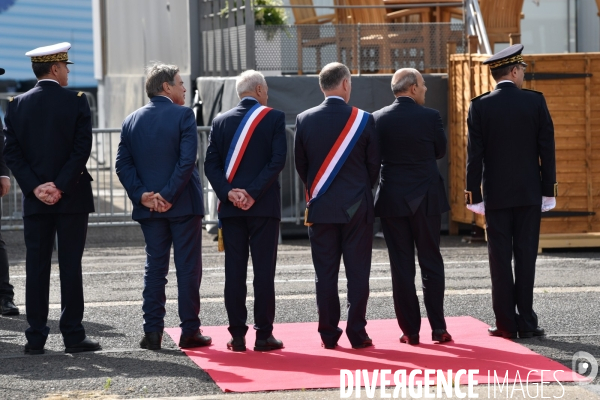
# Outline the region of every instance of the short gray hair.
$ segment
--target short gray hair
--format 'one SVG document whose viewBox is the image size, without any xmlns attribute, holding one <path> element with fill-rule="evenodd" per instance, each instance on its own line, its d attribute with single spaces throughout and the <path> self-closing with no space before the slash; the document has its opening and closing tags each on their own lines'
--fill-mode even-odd
<svg viewBox="0 0 600 400">
<path fill-rule="evenodd" d="M 400 79 L 395 84 L 392 82 L 391 88 L 394 94 L 403 93 L 409 90 L 412 85 L 418 85 L 418 81 L 417 76 L 418 71 L 414 69 L 409 68 L 405 75 Z"/>
<path fill-rule="evenodd" d="M 179 68 L 174 65 L 170 65 L 159 62 L 154 62 L 154 63 L 146 67 L 146 92 L 148 97 L 151 98 L 163 92 L 163 83 L 167 82 L 171 86 L 175 86 L 175 77 L 179 72 Z"/>
<path fill-rule="evenodd" d="M 266 81 L 264 77 L 260 72 L 253 70 L 247 70 L 236 77 L 236 92 L 240 98 L 243 93 L 250 92 L 254 91 L 258 85 L 266 86 Z"/>
<path fill-rule="evenodd" d="M 319 75 L 319 84 L 322 90 L 327 91 L 332 90 L 339 86 L 345 78 L 350 79 L 351 75 L 348 67 L 341 63 L 337 62 L 333 62 L 326 65 L 321 71 Z"/>
</svg>

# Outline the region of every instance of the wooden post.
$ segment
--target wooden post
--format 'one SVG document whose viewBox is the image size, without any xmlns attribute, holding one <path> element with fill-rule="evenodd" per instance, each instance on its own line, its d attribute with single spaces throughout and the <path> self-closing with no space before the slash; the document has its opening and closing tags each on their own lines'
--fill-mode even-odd
<svg viewBox="0 0 600 400">
<path fill-rule="evenodd" d="M 469 35 L 468 38 L 468 53 L 472 54 L 477 53 L 478 53 L 479 43 L 478 36 L 474 35 Z"/>
<path fill-rule="evenodd" d="M 446 55 L 448 79 L 448 140 L 447 138 L 448 148 L 447 152 L 448 156 L 448 178 L 447 185 L 449 194 L 451 192 L 452 164 L 452 154 L 453 148 L 452 143 L 456 117 L 455 113 L 456 107 L 456 101 L 453 90 L 456 86 L 455 80 L 457 79 L 454 65 L 451 61 L 451 56 L 456 53 L 457 47 L 457 43 L 453 42 L 448 42 Z M 448 213 L 449 221 L 448 223 L 449 235 L 458 235 L 459 231 L 459 224 L 452 219 L 452 210 Z"/>
<path fill-rule="evenodd" d="M 520 44 L 521 42 L 521 34 L 519 33 L 510 33 L 509 36 L 509 41 L 511 46 L 515 44 Z"/>
<path fill-rule="evenodd" d="M 585 120 L 586 156 L 586 173 L 587 183 L 586 187 L 587 191 L 587 211 L 594 211 L 593 186 L 593 172 L 592 165 L 593 161 L 592 152 L 592 138 L 591 115 L 591 80 L 588 75 L 585 79 Z M 585 73 L 590 75 L 590 56 L 585 56 Z M 593 216 L 588 216 L 588 232 L 592 230 L 592 224 Z"/>
</svg>

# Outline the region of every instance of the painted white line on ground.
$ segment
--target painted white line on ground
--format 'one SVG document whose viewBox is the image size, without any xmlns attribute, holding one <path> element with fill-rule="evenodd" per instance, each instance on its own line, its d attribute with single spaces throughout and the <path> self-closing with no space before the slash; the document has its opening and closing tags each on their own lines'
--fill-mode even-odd
<svg viewBox="0 0 600 400">
<path fill-rule="evenodd" d="M 534 289 L 534 293 L 539 294 L 581 293 L 589 293 L 593 292 L 600 293 L 600 286 L 593 286 L 589 287 L 540 287 Z M 118 306 L 142 306 L 142 300 L 135 300 L 133 301 L 92 302 L 85 303 L 85 308 L 113 307 Z M 491 295 L 491 289 L 484 288 L 480 289 L 446 289 L 445 296 L 468 295 L 480 295 L 487 294 Z M 308 294 L 286 295 L 277 295 L 276 300 L 315 300 L 315 293 Z M 370 298 L 377 298 L 392 297 L 392 291 L 385 291 L 383 292 L 370 292 Z M 225 298 L 219 297 L 213 297 L 209 298 L 201 298 L 201 303 L 223 303 Z M 50 304 L 49 309 L 60 309 L 61 304 Z M 177 304 L 177 299 L 167 299 L 167 304 Z M 247 297 L 246 301 L 253 302 L 253 297 Z M 422 291 L 417 291 L 418 296 L 422 296 Z M 341 298 L 346 295 L 342 291 L 340 294 Z M 23 304 L 19 304 L 20 308 L 25 306 Z"/>
</svg>

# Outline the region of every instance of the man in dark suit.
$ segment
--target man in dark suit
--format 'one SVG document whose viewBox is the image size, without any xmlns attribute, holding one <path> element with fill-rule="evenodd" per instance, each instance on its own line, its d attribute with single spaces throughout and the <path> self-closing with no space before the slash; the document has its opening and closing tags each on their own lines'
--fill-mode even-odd
<svg viewBox="0 0 600 400">
<path fill-rule="evenodd" d="M 325 348 L 334 350 L 342 333 L 338 326 L 340 318 L 340 304 L 338 292 L 338 278 L 341 258 L 343 257 L 348 284 L 347 305 L 348 312 L 346 333 L 353 348 L 364 348 L 372 345 L 372 341 L 367 334 L 365 317 L 368 300 L 374 218 L 372 188 L 376 183 L 380 167 L 380 157 L 372 116 L 348 105 L 351 92 L 351 76 L 347 67 L 339 63 L 330 63 L 324 67 L 319 75 L 320 87 L 325 96 L 325 101 L 318 106 L 305 111 L 296 117 L 295 162 L 297 172 L 307 188 L 309 202 L 305 219 L 308 229 L 315 272 L 316 291 L 319 320 L 318 330 Z M 343 153 L 347 158 L 336 164 L 337 172 L 327 190 L 323 193 L 321 183 L 325 185 L 330 178 L 323 181 L 322 166 L 334 158 L 327 156 L 337 148 L 338 139 L 344 135 L 356 112 L 363 114 L 362 131 L 357 131 L 353 138 L 354 144 Z"/>
<path fill-rule="evenodd" d="M 10 283 L 9 276 L 9 267 L 8 258 L 5 246 L 6 245 L 0 233 L 0 315 L 7 316 L 19 314 L 19 310 L 14 303 L 14 294 L 13 287 Z M 0 197 L 2 197 L 9 193 L 11 185 L 10 176 L 10 172 L 3 157 L 4 144 L 3 123 L 0 117 Z M 0 75 L 6 73 L 4 69 L 0 67 Z"/>
<path fill-rule="evenodd" d="M 554 208 L 557 194 L 554 135 L 553 123 L 542 93 L 522 88 L 526 65 L 521 55 L 523 45 L 517 44 L 504 50 L 485 61 L 497 83 L 496 89 L 472 99 L 468 117 L 468 148 L 466 201 L 468 209 L 486 216 L 493 307 L 496 318 L 496 327 L 489 329 L 489 335 L 509 338 L 543 336 L 545 331 L 538 326 L 538 318 L 533 309 L 533 293 L 536 261 L 539 238 L 541 212 Z M 514 253 L 514 279 L 511 262 Z M 483 197 L 480 189 L 483 185 Z"/>
<path fill-rule="evenodd" d="M 284 112 L 267 108 L 268 88 L 263 75 L 250 69 L 236 78 L 236 90 L 241 101 L 237 106 L 213 120 L 205 162 L 205 173 L 220 201 L 219 218 L 221 222 L 225 256 L 225 304 L 229 321 L 229 331 L 232 336 L 226 347 L 233 351 L 246 351 L 245 336 L 247 331 L 246 286 L 247 268 L 250 248 L 253 264 L 254 316 L 256 335 L 254 351 L 267 351 L 283 348 L 283 343 L 272 335 L 275 312 L 275 296 L 274 283 L 281 212 L 280 187 L 278 177 L 285 164 L 287 150 Z M 251 130 L 253 115 L 257 124 L 248 141 L 245 153 L 228 157 L 237 143 L 241 142 L 239 134 L 246 127 Z M 227 175 L 236 158 L 239 164 L 236 171 Z M 262 112 L 267 113 L 257 121 Z"/>
<path fill-rule="evenodd" d="M 447 142 L 440 113 L 436 110 L 424 107 L 427 88 L 421 74 L 416 69 L 406 68 L 394 72 L 391 85 L 396 101 L 373 114 L 381 151 L 382 166 L 380 183 L 375 201 L 375 215 L 381 218 L 382 227 L 389 253 L 392 276 L 394 306 L 398 323 L 403 333 L 399 342 L 418 345 L 421 322 L 420 308 L 415 286 L 415 268 L 414 249 L 416 245 L 422 281 L 425 307 L 432 330 L 432 340 L 439 342 L 451 341 L 451 336 L 446 330 L 443 307 L 445 285 L 443 260 L 440 251 L 441 214 L 449 210 L 443 179 L 440 175 L 436 161 L 445 155 Z"/>
<path fill-rule="evenodd" d="M 116 160 L 116 172 L 133 204 L 132 218 L 140 224 L 145 239 L 147 259 L 145 266 L 143 300 L 144 335 L 140 343 L 141 348 L 159 351 L 162 342 L 166 301 L 165 288 L 169 266 L 171 245 L 173 246 L 178 289 L 178 307 L 181 331 L 179 346 L 184 349 L 210 345 L 212 340 L 209 336 L 203 336 L 200 330 L 200 297 L 199 292 L 202 273 L 201 239 L 204 210 L 201 184 L 196 166 L 197 150 L 197 128 L 192 108 L 184 107 L 186 90 L 176 66 L 157 63 L 147 68 L 146 92 L 150 100 L 148 104 L 132 113 L 124 120 Z"/>
<path fill-rule="evenodd" d="M 23 217 L 26 248 L 26 301 L 28 328 L 25 333 L 27 338 L 25 353 L 42 355 L 49 331 L 47 324 L 51 260 L 55 235 L 58 239 L 58 256 L 61 285 L 61 306 L 60 327 L 67 353 L 100 350 L 99 343 L 86 337 L 82 323 L 84 308 L 81 262 L 85 244 L 89 213 L 95 211 L 91 186 L 92 179 L 85 166 L 92 148 L 92 127 L 90 110 L 86 95 L 62 88 L 68 84 L 68 55 L 69 43 L 61 43 L 56 45 L 39 48 L 26 53 L 32 59 L 32 67 L 38 81 L 35 87 L 26 93 L 10 99 L 6 113 L 4 133 L 6 140 L 4 155 L 7 164 L 18 182 L 23 194 Z"/>
</svg>

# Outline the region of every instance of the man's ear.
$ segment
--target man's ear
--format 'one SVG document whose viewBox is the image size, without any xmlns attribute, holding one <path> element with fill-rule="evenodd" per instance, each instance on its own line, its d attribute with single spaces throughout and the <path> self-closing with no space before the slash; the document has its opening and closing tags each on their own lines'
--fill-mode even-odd
<svg viewBox="0 0 600 400">
<path fill-rule="evenodd" d="M 163 82 L 162 85 L 162 91 L 166 93 L 170 92 L 169 91 L 170 86 L 168 82 Z"/>
</svg>

